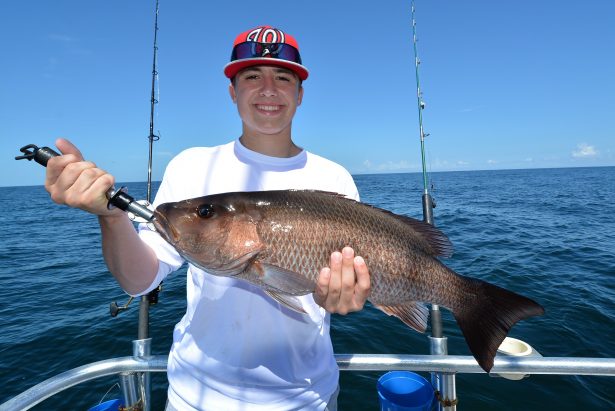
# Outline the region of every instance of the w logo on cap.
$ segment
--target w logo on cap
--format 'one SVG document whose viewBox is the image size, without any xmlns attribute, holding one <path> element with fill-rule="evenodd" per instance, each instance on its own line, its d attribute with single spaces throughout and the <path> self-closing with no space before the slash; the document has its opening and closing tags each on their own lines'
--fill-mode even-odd
<svg viewBox="0 0 615 411">
<path fill-rule="evenodd" d="M 281 30 L 268 26 L 264 26 L 253 29 L 247 33 L 244 41 L 247 42 L 272 43 L 285 43 L 285 34 Z"/>
<path fill-rule="evenodd" d="M 271 26 L 260 26 L 239 34 L 235 39 L 230 61 L 224 68 L 225 75 L 229 78 L 233 78 L 239 71 L 251 66 L 262 65 L 276 66 L 288 69 L 296 73 L 302 81 L 308 78 L 308 71 L 302 63 L 298 45 L 296 39 L 291 35 Z"/>
</svg>

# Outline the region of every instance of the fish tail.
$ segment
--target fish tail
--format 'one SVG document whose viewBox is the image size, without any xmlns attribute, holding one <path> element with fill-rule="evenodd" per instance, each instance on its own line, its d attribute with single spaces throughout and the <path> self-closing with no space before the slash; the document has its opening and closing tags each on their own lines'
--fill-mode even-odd
<svg viewBox="0 0 615 411">
<path fill-rule="evenodd" d="M 496 351 L 514 324 L 526 318 L 544 314 L 544 308 L 533 300 L 502 288 L 477 279 L 459 276 L 467 281 L 467 286 L 464 301 L 453 310 L 453 314 L 465 338 L 470 350 L 479 364 L 485 371 L 489 372 L 493 366 Z"/>
</svg>

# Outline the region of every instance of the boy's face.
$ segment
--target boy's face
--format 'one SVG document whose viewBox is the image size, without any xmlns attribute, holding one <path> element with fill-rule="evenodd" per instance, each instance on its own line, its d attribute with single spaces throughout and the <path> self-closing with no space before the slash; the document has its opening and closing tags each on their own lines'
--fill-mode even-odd
<svg viewBox="0 0 615 411">
<path fill-rule="evenodd" d="M 273 66 L 253 66 L 240 71 L 235 77 L 234 81 L 229 87 L 230 96 L 236 104 L 243 123 L 244 131 L 267 135 L 272 135 L 286 133 L 290 134 L 291 124 L 297 107 L 301 104 L 303 92 L 298 76 L 290 70 Z"/>
</svg>

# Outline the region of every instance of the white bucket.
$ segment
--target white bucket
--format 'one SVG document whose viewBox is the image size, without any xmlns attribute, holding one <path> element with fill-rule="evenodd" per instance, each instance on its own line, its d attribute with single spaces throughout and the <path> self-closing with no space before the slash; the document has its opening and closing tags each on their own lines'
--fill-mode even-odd
<svg viewBox="0 0 615 411">
<path fill-rule="evenodd" d="M 535 356 L 542 356 L 537 352 L 529 344 L 521 340 L 509 337 L 506 337 L 497 350 L 497 355 L 520 357 Z M 510 380 L 520 380 L 528 376 L 527 374 L 515 373 L 503 373 L 497 375 Z"/>
</svg>

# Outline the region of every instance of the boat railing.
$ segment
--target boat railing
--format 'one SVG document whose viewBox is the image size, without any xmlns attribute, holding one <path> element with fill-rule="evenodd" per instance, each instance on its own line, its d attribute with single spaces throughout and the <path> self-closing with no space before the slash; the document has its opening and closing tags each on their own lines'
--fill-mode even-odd
<svg viewBox="0 0 615 411">
<path fill-rule="evenodd" d="M 48 398 L 71 387 L 94 379 L 117 374 L 155 372 L 166 372 L 168 356 L 153 356 L 147 359 L 140 359 L 132 357 L 119 357 L 83 365 L 50 378 L 34 386 L 0 405 L 0 411 L 15 411 L 28 410 Z M 484 373 L 472 356 L 434 355 L 351 354 L 350 354 L 335 354 L 340 371 L 386 371 L 397 370 L 451 373 Z M 535 374 L 572 375 L 615 376 L 615 358 L 549 357 L 503 357 L 497 356 L 490 375 L 510 374 L 527 375 Z"/>
</svg>

